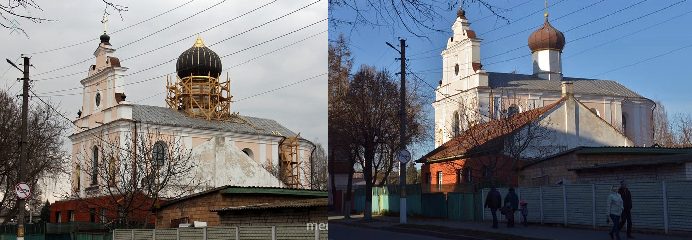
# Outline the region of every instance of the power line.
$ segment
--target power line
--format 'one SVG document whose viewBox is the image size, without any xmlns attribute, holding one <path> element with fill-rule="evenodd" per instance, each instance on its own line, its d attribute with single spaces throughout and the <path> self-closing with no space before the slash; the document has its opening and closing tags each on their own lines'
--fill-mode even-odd
<svg viewBox="0 0 692 240">
<path fill-rule="evenodd" d="M 321 76 L 327 75 L 327 73 L 323 73 L 318 75 L 301 80 L 287 85 L 270 90 L 260 93 L 234 101 L 234 102 L 238 102 L 255 97 L 268 93 L 272 92 L 285 88 L 304 82 L 309 80 L 317 78 Z"/>
<path fill-rule="evenodd" d="M 137 42 L 148 37 L 156 34 L 173 26 L 183 22 L 208 10 L 219 5 L 220 4 L 226 1 L 227 0 L 223 0 L 223 1 L 211 6 L 211 7 L 207 8 L 196 13 L 186 18 L 168 26 L 155 32 L 144 37 L 134 41 L 126 44 L 119 49 L 121 49 L 127 46 Z M 90 60 L 94 59 L 94 57 L 91 57 L 91 58 L 72 64 L 62 67 L 48 71 L 40 73 L 34 75 L 32 76 L 37 76 L 52 72 L 53 72 L 75 66 Z"/>
<path fill-rule="evenodd" d="M 174 8 L 162 13 L 150 18 L 134 24 L 128 26 L 122 29 L 120 29 L 111 33 L 112 34 L 125 30 L 138 25 L 149 21 L 164 15 L 182 7 L 186 5 L 195 1 L 196 0 L 191 0 L 187 2 Z M 83 44 L 97 40 L 99 40 L 99 38 L 93 38 L 95 39 L 90 39 L 82 42 L 70 45 L 57 48 L 33 53 L 28 54 L 30 55 L 36 55 L 40 54 L 59 50 Z"/>
<path fill-rule="evenodd" d="M 321 20 L 290 32 L 282 35 L 260 43 L 226 55 L 219 57 L 222 58 L 227 57 L 253 48 L 276 40 L 281 38 L 295 33 L 317 24 L 323 22 L 327 21 L 327 18 Z M 176 60 L 178 58 L 174 58 L 163 63 L 158 64 L 154 66 L 138 71 L 134 73 L 128 74 L 125 76 L 131 76 L 157 67 L 169 62 Z M 152 78 L 125 84 L 122 86 L 126 86 L 145 82 L 153 80 L 157 78 L 164 77 L 169 74 L 174 74 L 175 72 L 170 73 L 166 74 Z M 69 91 L 73 90 L 82 89 L 82 87 L 75 87 L 73 88 L 53 91 L 41 93 L 42 94 L 48 94 Z M 70 96 L 79 94 L 83 93 L 70 93 L 72 94 L 52 95 L 53 96 Z M 86 94 L 91 92 L 87 91 Z"/>
<path fill-rule="evenodd" d="M 311 36 L 295 42 L 269 52 L 265 53 L 261 55 L 250 59 L 243 62 L 227 68 L 222 71 L 227 71 L 231 69 L 248 63 L 252 61 L 271 54 L 287 48 L 304 41 L 317 36 L 328 32 L 328 30 L 326 30 L 319 33 L 315 34 Z M 166 92 L 167 91 L 163 91 L 163 92 L 158 93 L 140 100 L 134 101 L 134 103 L 140 102 L 162 94 Z"/>
</svg>

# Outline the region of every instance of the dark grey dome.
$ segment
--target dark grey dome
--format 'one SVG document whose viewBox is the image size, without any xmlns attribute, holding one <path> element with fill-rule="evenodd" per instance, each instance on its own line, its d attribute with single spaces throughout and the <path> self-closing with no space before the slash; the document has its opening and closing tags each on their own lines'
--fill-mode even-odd
<svg viewBox="0 0 692 240">
<path fill-rule="evenodd" d="M 222 71 L 222 64 L 220 58 L 216 53 L 205 46 L 199 35 L 198 38 L 192 47 L 182 53 L 177 60 L 176 69 L 178 77 L 182 78 L 192 76 L 206 76 L 210 75 L 213 77 L 217 77 Z"/>
</svg>

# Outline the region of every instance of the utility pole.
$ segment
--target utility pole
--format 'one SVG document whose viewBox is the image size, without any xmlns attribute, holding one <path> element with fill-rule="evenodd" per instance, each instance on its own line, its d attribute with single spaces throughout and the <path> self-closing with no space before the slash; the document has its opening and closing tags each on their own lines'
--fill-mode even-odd
<svg viewBox="0 0 692 240">
<path fill-rule="evenodd" d="M 19 167 L 19 182 L 25 182 L 26 173 L 27 151 L 27 145 L 28 141 L 27 136 L 27 131 L 28 126 L 27 122 L 28 114 L 28 103 L 29 81 L 29 76 L 30 58 L 27 56 L 21 56 L 24 60 L 23 65 L 24 69 L 23 73 L 24 73 L 23 81 L 22 110 L 21 116 L 22 118 L 21 141 L 21 147 Z M 19 198 L 18 201 L 19 218 L 18 219 L 18 231 L 17 240 L 24 240 L 24 231 L 25 209 L 25 199 Z"/>
<path fill-rule="evenodd" d="M 400 60 L 401 66 L 400 75 L 401 77 L 400 94 L 400 149 L 398 153 L 400 178 L 400 223 L 406 223 L 407 212 L 406 203 L 406 165 L 410 158 L 410 154 L 406 149 L 405 132 L 406 134 L 406 103 L 405 99 L 406 87 L 406 75 L 405 66 L 406 62 L 405 53 L 406 46 L 405 43 L 405 39 L 400 39 L 400 46 L 401 50 L 397 50 L 393 45 L 387 42 L 386 44 L 399 52 L 401 57 L 396 60 Z M 401 155 L 409 155 L 406 157 Z"/>
</svg>

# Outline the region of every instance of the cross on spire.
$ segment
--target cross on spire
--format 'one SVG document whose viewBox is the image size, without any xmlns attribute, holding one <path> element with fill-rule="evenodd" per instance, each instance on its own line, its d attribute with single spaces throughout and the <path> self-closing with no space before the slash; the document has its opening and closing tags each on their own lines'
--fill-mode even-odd
<svg viewBox="0 0 692 240">
<path fill-rule="evenodd" d="M 107 20 L 108 22 L 107 16 L 108 14 L 104 12 L 103 20 L 101 21 L 104 25 L 104 33 L 105 35 L 107 31 L 106 26 Z"/>
<path fill-rule="evenodd" d="M 548 9 L 547 0 L 545 0 L 545 13 L 544 15 L 546 19 L 547 19 L 549 15 L 548 14 Z"/>
</svg>

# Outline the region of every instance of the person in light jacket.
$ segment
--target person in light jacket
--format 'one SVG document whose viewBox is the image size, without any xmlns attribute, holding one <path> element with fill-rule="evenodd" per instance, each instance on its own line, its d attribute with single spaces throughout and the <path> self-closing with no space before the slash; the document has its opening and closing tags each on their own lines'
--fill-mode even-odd
<svg viewBox="0 0 692 240">
<path fill-rule="evenodd" d="M 611 240 L 613 240 L 615 234 L 616 240 L 620 240 L 619 229 L 620 217 L 624 208 L 623 205 L 623 201 L 618 191 L 618 186 L 613 186 L 607 200 L 607 209 L 606 213 L 608 218 L 607 219 L 607 223 L 611 220 L 613 221 L 613 227 L 609 233 Z"/>
</svg>

